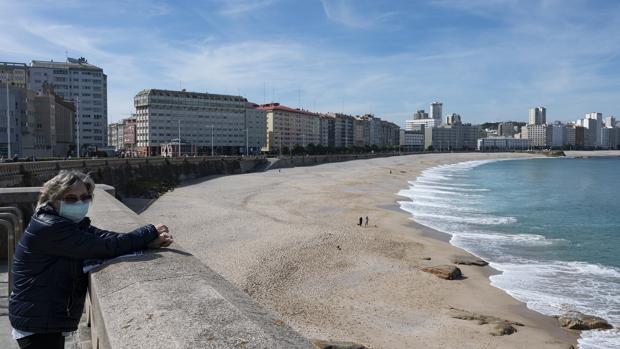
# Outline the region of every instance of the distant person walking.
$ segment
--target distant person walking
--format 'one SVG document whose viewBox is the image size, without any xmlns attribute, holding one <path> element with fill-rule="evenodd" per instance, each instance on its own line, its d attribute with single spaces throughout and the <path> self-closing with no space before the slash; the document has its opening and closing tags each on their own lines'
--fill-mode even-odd
<svg viewBox="0 0 620 349">
<path fill-rule="evenodd" d="M 367 227 L 369 222 L 369 218 L 367 215 L 365 218 L 365 227 Z"/>
<path fill-rule="evenodd" d="M 358 225 L 361 227 L 363 223 L 363 217 L 359 217 L 359 221 Z"/>
</svg>

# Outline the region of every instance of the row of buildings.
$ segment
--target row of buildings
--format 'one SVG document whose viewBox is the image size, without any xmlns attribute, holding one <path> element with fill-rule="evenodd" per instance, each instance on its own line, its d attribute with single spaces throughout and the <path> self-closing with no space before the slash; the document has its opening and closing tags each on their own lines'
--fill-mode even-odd
<svg viewBox="0 0 620 349">
<path fill-rule="evenodd" d="M 134 98 L 135 113 L 131 117 L 108 126 L 108 143 L 119 151 L 132 156 L 151 156 L 165 154 L 258 154 L 262 152 L 281 153 L 297 146 L 306 147 L 310 145 L 338 148 L 354 146 L 399 146 L 400 128 L 395 124 L 370 115 L 356 116 L 334 113 L 323 114 L 284 106 L 277 103 L 260 105 L 252 103 L 240 96 L 154 89 L 139 91 Z"/>
<path fill-rule="evenodd" d="M 460 114 L 452 113 L 446 117 L 444 123 L 443 112 L 443 104 L 437 101 L 430 104 L 430 113 L 426 113 L 423 109 L 415 112 L 412 119 L 405 121 L 405 129 L 401 131 L 400 144 L 402 149 L 406 151 L 417 151 L 430 150 L 441 151 L 464 150 L 475 150 L 478 139 L 485 136 L 479 125 L 463 124 Z"/>
<path fill-rule="evenodd" d="M 620 125 L 613 116 L 603 117 L 602 113 L 595 112 L 586 114 L 584 118 L 571 122 L 565 123 L 558 121 L 551 123 L 547 123 L 547 111 L 545 107 L 530 108 L 528 123 L 524 126 L 518 127 L 510 123 L 499 123 L 497 130 L 497 136 L 478 140 L 478 150 L 499 149 L 527 149 L 531 148 L 544 149 L 620 149 Z"/>
<path fill-rule="evenodd" d="M 2 89 L 0 99 L 0 133 L 7 134 L 7 113 L 9 117 L 8 123 L 10 138 L 0 137 L 0 152 L 5 155 L 10 147 L 11 152 L 21 157 L 30 156 L 40 157 L 49 156 L 66 156 L 76 152 L 81 146 L 81 153 L 105 147 L 107 142 L 107 78 L 102 69 L 89 63 L 85 58 L 68 58 L 65 62 L 44 61 L 34 60 L 29 64 L 22 63 L 0 62 L 0 85 Z"/>
</svg>

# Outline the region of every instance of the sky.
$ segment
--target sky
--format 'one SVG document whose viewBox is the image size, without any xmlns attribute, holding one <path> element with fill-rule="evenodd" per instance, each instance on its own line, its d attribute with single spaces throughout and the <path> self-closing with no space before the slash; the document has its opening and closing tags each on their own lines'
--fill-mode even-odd
<svg viewBox="0 0 620 349">
<path fill-rule="evenodd" d="M 77 0 L 0 0 L 0 61 L 28 62 L 35 60 L 63 61 L 67 57 L 86 57 L 89 62 L 103 68 L 108 77 L 108 122 L 114 122 L 133 113 L 133 98 L 140 90 L 154 88 L 241 95 L 256 103 L 273 102 L 320 112 L 370 113 L 403 126 L 417 109 L 429 110 L 432 101 L 442 101 L 444 114 L 459 113 L 464 122 L 478 123 L 503 120 L 526 121 L 530 107 L 546 106 L 548 120 L 576 120 L 589 111 L 620 116 L 620 0 L 433 0 L 425 1 L 349 0 L 206 0 L 202 1 L 118 0 L 83 1 Z"/>
</svg>

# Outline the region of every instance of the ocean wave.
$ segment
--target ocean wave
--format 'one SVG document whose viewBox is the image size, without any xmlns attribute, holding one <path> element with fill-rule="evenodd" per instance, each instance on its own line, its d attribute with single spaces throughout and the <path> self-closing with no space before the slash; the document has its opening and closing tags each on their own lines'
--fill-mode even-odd
<svg viewBox="0 0 620 349">
<path fill-rule="evenodd" d="M 475 213 L 481 211 L 471 205 L 464 207 L 461 205 L 454 205 L 453 203 L 446 201 L 441 202 L 433 201 L 412 199 L 411 201 L 402 201 L 398 202 L 402 209 L 406 211 L 411 213 L 416 212 L 415 210 L 423 211 L 427 208 L 440 209 L 444 209 L 448 211 L 453 211 Z"/>
<path fill-rule="evenodd" d="M 565 262 L 559 261 L 539 262 L 530 260 L 519 263 L 489 263 L 493 267 L 503 273 L 489 277 L 492 285 L 504 290 L 515 298 L 526 303 L 529 308 L 548 315 L 555 315 L 562 314 L 570 310 L 574 310 L 604 318 L 616 327 L 620 325 L 620 295 L 617 290 L 620 286 L 620 270 L 616 268 L 583 262 Z M 620 337 L 616 331 L 607 333 L 590 331 L 583 333 L 581 344 L 583 348 L 618 348 L 620 344 Z M 599 340 L 604 338 L 611 346 Z"/>
<path fill-rule="evenodd" d="M 486 215 L 478 215 L 474 214 L 467 216 L 454 216 L 431 213 L 421 212 L 413 212 L 414 219 L 423 218 L 427 220 L 431 219 L 436 220 L 451 222 L 463 222 L 471 224 L 488 225 L 510 224 L 518 222 L 515 217 L 502 217 Z"/>
<path fill-rule="evenodd" d="M 430 187 L 424 187 L 412 186 L 408 191 L 409 195 L 414 197 L 419 193 L 427 193 L 443 195 L 459 196 L 463 197 L 476 198 L 480 198 L 484 196 L 478 194 L 472 194 L 468 192 L 456 191 L 448 190 L 434 189 Z"/>
<path fill-rule="evenodd" d="M 487 192 L 491 189 L 483 188 L 461 187 L 456 187 L 445 185 L 432 185 L 415 183 L 411 185 L 411 187 L 416 188 L 425 189 L 429 189 L 442 190 L 454 192 Z"/>
<path fill-rule="evenodd" d="M 550 239 L 544 236 L 536 234 L 505 234 L 494 232 L 461 232 L 454 235 L 455 243 L 464 242 L 469 242 L 477 244 L 481 243 L 483 241 L 486 243 L 519 245 L 526 246 L 544 246 L 561 243 L 569 243 L 569 241 L 564 239 Z"/>
</svg>

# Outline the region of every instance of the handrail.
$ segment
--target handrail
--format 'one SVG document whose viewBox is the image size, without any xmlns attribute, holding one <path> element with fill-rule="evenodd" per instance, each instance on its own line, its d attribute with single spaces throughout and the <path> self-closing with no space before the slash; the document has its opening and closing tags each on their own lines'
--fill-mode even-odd
<svg viewBox="0 0 620 349">
<path fill-rule="evenodd" d="M 12 261 L 15 249 L 15 245 L 21 236 L 21 232 L 23 231 L 23 224 L 24 224 L 22 215 L 19 209 L 15 207 L 0 207 L 0 221 L 6 222 L 5 218 L 11 219 L 11 223 L 13 227 L 13 234 L 10 233 L 10 229 L 7 228 L 7 260 L 8 282 L 8 292 L 10 296 L 12 281 Z"/>
</svg>

